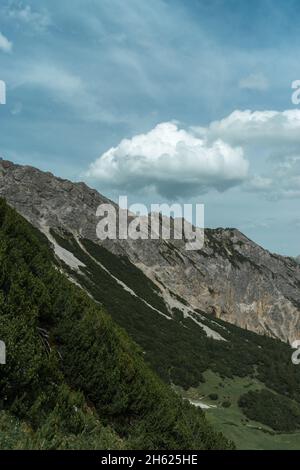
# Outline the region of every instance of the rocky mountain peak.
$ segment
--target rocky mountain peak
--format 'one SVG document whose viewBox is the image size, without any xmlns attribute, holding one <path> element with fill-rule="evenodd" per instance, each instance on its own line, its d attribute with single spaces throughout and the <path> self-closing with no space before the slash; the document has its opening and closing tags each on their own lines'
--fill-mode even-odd
<svg viewBox="0 0 300 470">
<path fill-rule="evenodd" d="M 194 251 L 186 251 L 184 241 L 172 240 L 126 240 L 106 241 L 103 245 L 115 254 L 125 256 L 132 262 L 158 286 L 163 297 L 169 298 L 170 292 L 174 293 L 194 309 L 198 309 L 257 333 L 270 335 L 286 341 L 292 341 L 300 338 L 300 265 L 294 259 L 272 254 L 249 239 L 235 228 L 205 229 L 205 244 L 202 250 Z M 71 232 L 76 236 L 98 242 L 96 235 L 96 211 L 99 204 L 111 202 L 95 190 L 90 188 L 84 183 L 74 183 L 28 166 L 16 165 L 3 159 L 0 163 L 0 195 L 21 214 L 37 227 L 59 228 Z"/>
</svg>

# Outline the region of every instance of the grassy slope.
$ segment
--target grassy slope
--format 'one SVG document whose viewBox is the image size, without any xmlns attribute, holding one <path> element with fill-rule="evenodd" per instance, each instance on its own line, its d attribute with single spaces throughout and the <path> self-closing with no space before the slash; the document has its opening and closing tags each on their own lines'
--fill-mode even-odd
<svg viewBox="0 0 300 470">
<path fill-rule="evenodd" d="M 183 401 L 153 373 L 144 360 L 142 351 L 112 320 L 98 305 L 60 273 L 46 239 L 20 216 L 0 200 L 0 338 L 5 341 L 7 348 L 7 364 L 0 367 L 0 410 L 1 448 L 73 448 L 104 449 L 127 448 L 160 449 L 193 449 L 232 448 L 231 444 L 220 434 L 214 432 L 202 413 Z"/>
<path fill-rule="evenodd" d="M 239 397 L 250 390 L 260 390 L 265 389 L 264 384 L 257 380 L 253 379 L 235 377 L 231 379 L 222 379 L 216 374 L 211 371 L 207 371 L 204 375 L 206 380 L 199 387 L 190 389 L 189 391 L 180 391 L 187 398 L 198 400 L 201 398 L 201 402 L 213 407 L 206 411 L 207 419 L 213 424 L 215 428 L 222 432 L 236 443 L 237 448 L 245 450 L 249 449 L 268 450 L 276 449 L 291 450 L 299 449 L 300 436 L 300 432 L 282 433 L 276 432 L 271 428 L 256 421 L 247 419 L 238 405 Z M 232 405 L 228 408 L 222 407 L 222 403 L 229 399 Z M 208 396 L 215 392 L 218 396 L 218 400 L 213 400 Z"/>
</svg>

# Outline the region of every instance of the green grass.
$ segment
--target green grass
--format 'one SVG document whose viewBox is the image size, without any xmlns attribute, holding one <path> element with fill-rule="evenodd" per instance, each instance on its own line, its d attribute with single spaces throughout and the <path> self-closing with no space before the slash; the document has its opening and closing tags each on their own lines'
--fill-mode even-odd
<svg viewBox="0 0 300 470">
<path fill-rule="evenodd" d="M 261 390 L 265 388 L 264 384 L 255 379 L 242 378 L 238 377 L 221 379 L 219 375 L 211 371 L 207 371 L 203 374 L 206 381 L 196 388 L 192 388 L 185 392 L 180 390 L 184 397 L 194 400 L 199 400 L 208 405 L 216 405 L 216 408 L 211 408 L 205 411 L 206 416 L 209 422 L 213 425 L 215 429 L 223 433 L 226 437 L 231 439 L 235 442 L 237 449 L 244 450 L 296 450 L 300 448 L 300 432 L 288 433 L 277 433 L 269 427 L 258 422 L 247 419 L 238 405 L 239 397 L 248 391 L 253 390 Z M 222 408 L 222 402 L 228 398 L 232 404 L 229 408 Z M 219 397 L 217 401 L 208 399 L 211 393 L 216 393 Z"/>
</svg>

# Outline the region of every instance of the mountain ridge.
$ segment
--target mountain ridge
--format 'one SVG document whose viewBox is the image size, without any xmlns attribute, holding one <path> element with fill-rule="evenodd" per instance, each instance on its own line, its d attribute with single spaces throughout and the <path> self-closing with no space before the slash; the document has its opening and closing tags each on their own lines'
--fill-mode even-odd
<svg viewBox="0 0 300 470">
<path fill-rule="evenodd" d="M 285 341 L 292 342 L 300 337 L 300 265 L 291 258 L 271 253 L 258 245 L 236 229 L 217 229 L 205 229 L 205 245 L 201 251 L 185 251 L 183 241 L 173 240 L 107 240 L 100 244 L 118 256 L 125 256 L 156 284 L 168 303 L 170 293 L 175 293 L 194 309 L 200 309 L 216 317 L 261 334 L 267 334 Z M 38 228 L 46 227 L 56 229 L 64 229 L 81 238 L 86 238 L 99 244 L 96 233 L 97 222 L 96 211 L 100 204 L 109 202 L 117 206 L 96 190 L 90 188 L 84 183 L 74 183 L 29 166 L 16 165 L 4 160 L 0 162 L 0 194 L 29 221 Z"/>
</svg>

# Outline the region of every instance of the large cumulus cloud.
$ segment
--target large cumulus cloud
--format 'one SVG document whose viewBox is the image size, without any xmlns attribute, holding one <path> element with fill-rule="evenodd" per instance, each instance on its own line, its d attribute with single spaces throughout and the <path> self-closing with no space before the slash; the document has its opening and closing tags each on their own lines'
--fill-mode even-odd
<svg viewBox="0 0 300 470">
<path fill-rule="evenodd" d="M 186 130 L 174 122 L 162 123 L 146 134 L 137 135 L 130 139 L 123 139 L 117 147 L 111 148 L 92 164 L 89 169 L 89 175 L 98 179 L 102 184 L 110 188 L 130 191 L 151 189 L 168 198 L 196 196 L 212 189 L 224 191 L 239 184 L 244 191 L 264 194 L 268 199 L 293 198 L 300 198 L 300 109 L 292 109 L 283 111 L 268 110 L 264 111 L 237 110 L 223 119 L 212 122 L 206 127 L 192 127 Z"/>
<path fill-rule="evenodd" d="M 133 191 L 143 189 L 152 189 L 161 195 L 170 198 L 185 196 L 192 196 L 206 192 L 211 189 L 223 191 L 244 181 L 248 173 L 248 163 L 240 147 L 233 147 L 219 138 L 209 144 L 205 138 L 196 136 L 193 131 L 181 129 L 175 122 L 160 123 L 148 133 L 137 135 L 130 139 L 123 139 L 118 146 L 110 149 L 106 152 L 90 166 L 88 175 L 97 178 L 102 184 L 112 188 Z"/>
</svg>

